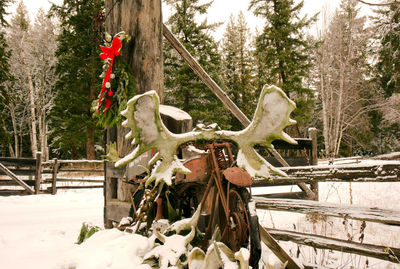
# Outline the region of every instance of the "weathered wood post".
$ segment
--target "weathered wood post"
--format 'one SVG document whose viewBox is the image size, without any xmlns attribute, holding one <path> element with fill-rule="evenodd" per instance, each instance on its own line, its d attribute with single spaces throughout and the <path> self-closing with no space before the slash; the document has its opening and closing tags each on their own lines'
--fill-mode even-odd
<svg viewBox="0 0 400 269">
<path fill-rule="evenodd" d="M 125 59 L 131 68 L 136 80 L 136 86 L 139 93 L 143 93 L 154 89 L 163 101 L 164 80 L 163 57 L 163 52 L 162 11 L 161 0 L 148 0 L 144 1 L 140 0 L 121 1 L 115 5 L 115 0 L 106 0 L 105 5 L 106 13 L 110 12 L 105 22 L 106 31 L 113 35 L 121 31 L 125 31 L 127 35 L 132 37 L 129 43 L 123 45 L 121 57 Z"/>
<path fill-rule="evenodd" d="M 42 160 L 41 158 L 42 154 L 41 152 L 37 152 L 36 155 L 36 161 L 35 178 L 35 194 L 38 194 L 40 191 L 41 176 L 42 172 Z"/>
<path fill-rule="evenodd" d="M 105 0 L 105 8 L 106 12 L 105 25 L 105 29 L 109 34 L 114 35 L 121 31 L 125 31 L 131 38 L 128 43 L 124 43 L 121 54 L 116 60 L 124 60 L 130 67 L 133 74 L 136 79 L 136 85 L 137 93 L 143 93 L 151 90 L 155 90 L 159 96 L 162 103 L 164 92 L 163 44 L 162 24 L 162 9 L 161 0 L 135 0 L 127 1 Z M 130 200 L 123 201 L 124 193 L 129 192 L 127 184 L 124 184 L 123 178 L 127 170 L 124 168 L 115 168 L 111 163 L 105 163 L 105 176 L 104 195 L 105 199 L 104 212 L 104 223 L 106 228 L 112 228 L 111 220 L 119 221 L 118 216 L 127 216 L 130 208 Z M 108 144 L 113 142 L 117 142 L 117 148 L 119 156 L 124 156 L 132 149 L 129 141 L 123 139 L 128 130 L 121 127 L 115 127 L 106 129 L 105 143 Z"/>
<path fill-rule="evenodd" d="M 52 182 L 52 195 L 55 195 L 57 192 L 56 183 L 57 179 L 58 167 L 58 160 L 59 159 L 55 158 L 53 160 L 54 163 L 53 164 Z"/>
<path fill-rule="evenodd" d="M 312 127 L 308 129 L 309 135 L 309 137 L 312 141 L 311 160 L 311 165 L 317 165 L 318 163 L 317 143 L 317 129 Z M 311 189 L 315 195 L 315 196 L 314 200 L 318 200 L 318 182 L 314 182 L 310 184 Z"/>
</svg>

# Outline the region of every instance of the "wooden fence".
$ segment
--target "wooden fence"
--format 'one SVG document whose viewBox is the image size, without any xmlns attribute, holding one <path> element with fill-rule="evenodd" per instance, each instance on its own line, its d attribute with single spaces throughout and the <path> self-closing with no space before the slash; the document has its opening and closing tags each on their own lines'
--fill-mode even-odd
<svg viewBox="0 0 400 269">
<path fill-rule="evenodd" d="M 104 161 L 90 160 L 62 160 L 54 159 L 48 162 L 41 162 L 41 155 L 39 152 L 36 158 L 12 158 L 4 157 L 0 158 L 0 176 L 3 175 L 3 179 L 0 179 L 0 195 L 36 194 L 41 193 L 49 193 L 56 194 L 57 189 L 103 188 L 104 184 Z M 12 186 L 14 189 L 4 189 L 6 186 Z M 15 186 L 20 186 L 24 189 L 15 189 Z M 88 175 L 92 177 L 88 179 Z"/>
<path fill-rule="evenodd" d="M 281 168 L 288 174 L 288 178 L 274 177 L 270 180 L 257 179 L 254 183 L 253 187 L 257 187 L 283 185 L 291 185 L 301 181 L 310 184 L 320 182 L 400 182 L 400 165 L 393 162 L 386 164 L 377 164 L 363 165 L 362 163 L 337 166 L 312 166 Z M 320 266 L 300 264 L 291 259 L 279 245 L 271 245 L 271 240 L 290 241 L 301 245 L 305 245 L 320 249 L 328 249 L 370 257 L 388 261 L 399 264 L 400 262 L 400 249 L 395 246 L 387 246 L 368 244 L 318 235 L 302 233 L 297 231 L 293 231 L 274 229 L 260 226 L 261 232 L 260 231 L 261 238 L 281 260 L 284 263 L 288 261 L 287 268 L 324 268 Z M 317 215 L 358 220 L 362 222 L 372 222 L 395 226 L 400 226 L 400 211 L 396 210 L 374 207 L 365 207 L 350 205 L 345 205 L 330 203 L 324 203 L 310 200 L 288 199 L 278 199 L 270 195 L 253 196 L 257 209 L 293 212 L 311 215 Z"/>
</svg>

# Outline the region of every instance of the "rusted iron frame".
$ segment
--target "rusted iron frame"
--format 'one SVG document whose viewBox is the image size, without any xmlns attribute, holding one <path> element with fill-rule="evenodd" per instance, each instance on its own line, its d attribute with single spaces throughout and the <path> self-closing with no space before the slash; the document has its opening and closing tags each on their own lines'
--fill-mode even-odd
<svg viewBox="0 0 400 269">
<path fill-rule="evenodd" d="M 215 155 L 215 148 L 214 144 L 211 144 L 207 146 L 210 150 L 210 152 L 212 160 L 213 168 L 215 171 L 215 178 L 214 176 L 215 185 L 217 186 L 218 192 L 220 196 L 221 202 L 223 206 L 227 221 L 229 221 L 229 216 L 230 214 L 229 209 L 227 203 L 227 199 L 223 190 L 222 183 L 221 172 L 218 165 L 218 162 Z"/>
</svg>

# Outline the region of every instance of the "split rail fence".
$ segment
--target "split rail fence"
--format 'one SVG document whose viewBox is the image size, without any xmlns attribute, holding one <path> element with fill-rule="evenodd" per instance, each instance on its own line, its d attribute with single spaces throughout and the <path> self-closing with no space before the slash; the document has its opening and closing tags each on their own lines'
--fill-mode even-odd
<svg viewBox="0 0 400 269">
<path fill-rule="evenodd" d="M 318 166 L 286 167 L 280 168 L 288 174 L 288 178 L 274 177 L 270 180 L 265 180 L 259 179 L 254 182 L 253 187 L 261 187 L 283 185 L 290 185 L 302 182 L 315 185 L 319 182 L 400 182 L 400 165 L 394 163 L 388 164 L 355 164 L 336 166 Z M 286 241 L 290 241 L 300 245 L 304 245 L 319 249 L 327 249 L 385 260 L 394 263 L 400 264 L 400 253 L 399 242 L 394 246 L 367 244 L 348 240 L 344 240 L 320 235 L 303 233 L 297 231 L 293 231 L 274 229 L 260 226 L 261 231 L 260 236 L 264 243 L 269 246 L 274 253 L 278 256 L 283 263 L 288 262 L 287 268 L 325 268 L 320 266 L 300 264 L 290 257 L 278 244 L 271 246 L 271 240 Z M 341 218 L 345 220 L 351 219 L 363 222 L 371 222 L 400 227 L 400 211 L 385 208 L 373 207 L 366 207 L 351 205 L 346 205 L 309 200 L 276 198 L 266 195 L 253 196 L 257 209 L 292 212 L 313 215 L 327 216 Z"/>
<path fill-rule="evenodd" d="M 48 162 L 40 162 L 40 153 L 37 158 L 0 158 L 0 175 L 4 176 L 0 181 L 0 187 L 17 185 L 22 186 L 23 190 L 1 190 L 0 195 L 48 193 L 56 193 L 57 189 L 94 188 L 104 188 L 104 179 L 85 179 L 83 175 L 91 174 L 104 175 L 104 161 L 68 160 L 60 160 L 54 159 Z M 288 174 L 287 178 L 274 177 L 270 180 L 255 179 L 253 188 L 284 185 L 294 185 L 300 182 L 314 186 L 318 186 L 318 182 L 400 182 L 400 165 L 393 163 L 388 164 L 373 164 L 369 165 L 357 164 L 334 166 L 314 166 L 284 167 L 280 168 Z M 282 261 L 287 264 L 287 268 L 324 268 L 316 265 L 301 264 L 293 259 L 282 249 L 277 241 L 290 241 L 302 245 L 310 246 L 314 248 L 335 250 L 384 260 L 400 264 L 400 249 L 396 246 L 374 245 L 313 234 L 309 234 L 293 231 L 274 229 L 260 226 L 260 237 Z M 305 214 L 311 214 L 378 223 L 394 226 L 400 226 L 400 211 L 396 210 L 374 207 L 366 207 L 318 202 L 320 201 L 281 198 L 284 197 L 303 198 L 307 195 L 289 194 L 280 194 L 280 199 L 269 195 L 253 196 L 257 209 L 293 212 Z M 78 183 L 82 185 L 72 185 L 67 183 Z M 4 179 L 5 174 L 10 179 Z"/>
<path fill-rule="evenodd" d="M 0 195 L 15 195 L 28 194 L 49 193 L 56 194 L 57 189 L 70 189 L 93 188 L 104 188 L 104 161 L 92 160 L 61 160 L 55 159 L 45 162 L 41 162 L 41 153 L 39 152 L 35 158 L 18 158 L 0 157 Z M 23 187 L 17 189 L 16 186 Z"/>
</svg>

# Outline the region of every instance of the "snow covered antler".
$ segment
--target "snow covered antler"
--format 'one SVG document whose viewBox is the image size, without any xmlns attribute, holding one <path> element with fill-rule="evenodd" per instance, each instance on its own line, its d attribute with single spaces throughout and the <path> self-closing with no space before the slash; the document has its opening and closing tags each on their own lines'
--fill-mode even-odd
<svg viewBox="0 0 400 269">
<path fill-rule="evenodd" d="M 287 176 L 282 171 L 274 167 L 269 163 L 255 151 L 254 146 L 258 144 L 272 148 L 272 140 L 280 139 L 292 144 L 298 143 L 282 130 L 287 126 L 296 123 L 294 120 L 290 119 L 290 114 L 296 107 L 294 102 L 290 100 L 282 90 L 275 86 L 264 86 L 260 96 L 258 104 L 252 121 L 248 127 L 243 130 L 238 132 L 222 131 L 225 137 L 236 142 L 239 147 L 239 152 L 237 158 L 237 165 L 247 171 L 252 178 L 258 176 L 268 178 L 270 171 L 283 176 Z"/>
<path fill-rule="evenodd" d="M 207 129 L 180 134 L 172 134 L 164 125 L 159 114 L 159 98 L 154 90 L 135 97 L 128 101 L 127 109 L 121 113 L 126 119 L 122 125 L 131 129 L 126 138 L 133 138 L 132 144 L 137 145 L 132 152 L 116 162 L 115 166 L 123 166 L 134 160 L 142 154 L 151 149 L 157 149 L 158 153 L 150 160 L 149 164 L 156 163 L 146 184 L 155 180 L 157 185 L 162 180 L 170 186 L 173 174 L 177 172 L 186 174 L 191 172 L 177 159 L 176 152 L 181 144 L 198 139 L 217 140 L 228 140 L 236 142 L 239 147 L 237 162 L 238 166 L 244 169 L 253 177 L 258 176 L 268 178 L 270 171 L 285 176 L 283 172 L 271 165 L 255 151 L 254 146 L 260 144 L 272 148 L 271 142 L 276 139 L 281 139 L 291 143 L 297 143 L 283 131 L 286 126 L 295 123 L 289 117 L 295 106 L 294 102 L 289 99 L 282 90 L 275 86 L 265 86 L 262 91 L 258 105 L 253 119 L 249 126 L 241 131 L 218 131 L 211 129 Z"/>
<path fill-rule="evenodd" d="M 179 146 L 191 139 L 190 135 L 181 135 L 171 133 L 163 124 L 159 111 L 159 97 L 155 91 L 150 91 L 141 95 L 137 95 L 128 101 L 127 108 L 121 114 L 127 119 L 121 124 L 132 130 L 126 135 L 126 139 L 133 139 L 132 144 L 137 145 L 132 152 L 116 162 L 115 167 L 123 166 L 134 160 L 142 154 L 152 149 L 157 149 L 158 153 L 149 161 L 149 165 L 156 164 L 147 182 L 147 184 L 155 180 L 157 185 L 161 180 L 171 185 L 172 175 L 177 172 L 186 174 L 190 172 L 178 159 L 175 154 Z"/>
</svg>

